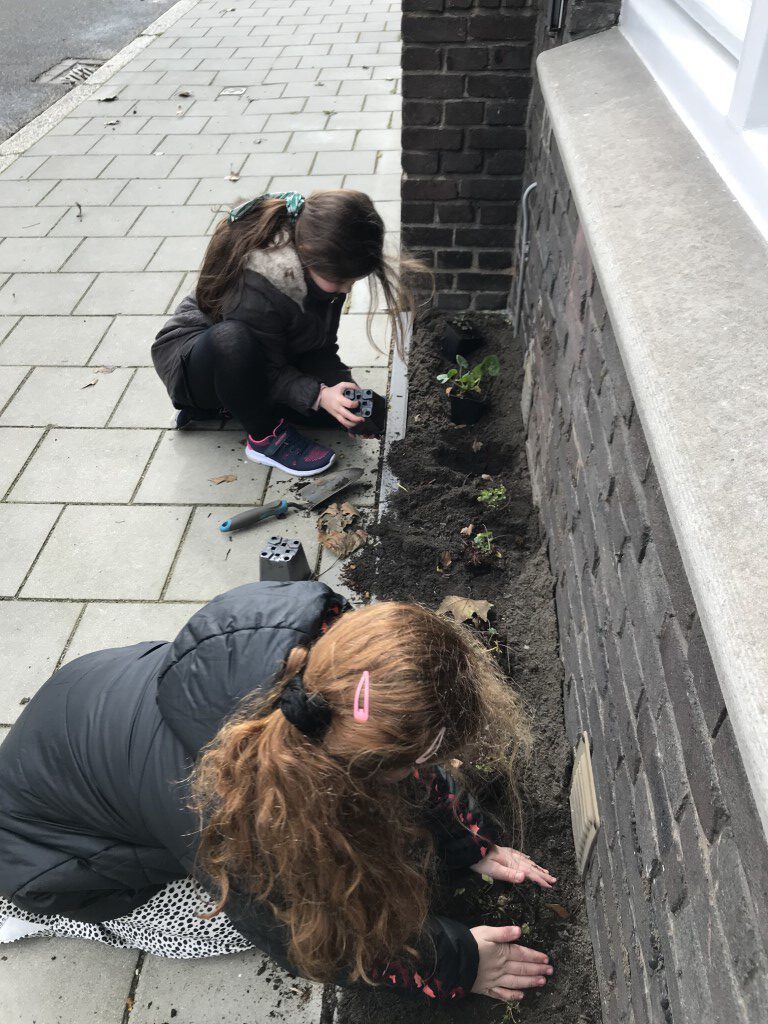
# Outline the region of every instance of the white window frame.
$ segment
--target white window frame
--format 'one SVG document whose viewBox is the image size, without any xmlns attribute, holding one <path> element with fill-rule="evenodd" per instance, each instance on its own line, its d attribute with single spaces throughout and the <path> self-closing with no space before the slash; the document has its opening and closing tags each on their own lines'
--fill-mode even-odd
<svg viewBox="0 0 768 1024">
<path fill-rule="evenodd" d="M 707 156 L 763 235 L 768 239 L 768 0 L 752 0 L 749 16 L 745 17 L 746 5 L 736 0 L 623 0 L 619 28 L 650 71 Z"/>
</svg>

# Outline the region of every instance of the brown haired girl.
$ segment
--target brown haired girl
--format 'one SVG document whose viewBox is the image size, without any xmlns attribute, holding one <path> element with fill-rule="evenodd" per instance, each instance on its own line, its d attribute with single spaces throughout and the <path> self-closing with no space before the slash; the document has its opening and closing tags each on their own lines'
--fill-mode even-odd
<svg viewBox="0 0 768 1024">
<path fill-rule="evenodd" d="M 334 452 L 303 437 L 286 419 L 309 425 L 334 425 L 350 429 L 365 421 L 354 411 L 358 403 L 343 396 L 344 389 L 355 388 L 351 373 L 338 356 L 337 332 L 344 299 L 356 280 L 369 279 L 374 301 L 380 286 L 395 335 L 397 313 L 411 302 L 402 293 L 395 270 L 384 255 L 384 224 L 367 195 L 347 189 L 313 192 L 306 200 L 298 192 L 268 193 L 233 209 L 216 227 L 205 256 L 194 296 L 186 297 L 157 336 L 152 348 L 153 362 L 179 412 L 176 426 L 228 412 L 242 423 L 248 434 L 245 454 L 249 459 L 298 477 L 322 473 L 334 460 Z"/>
<path fill-rule="evenodd" d="M 173 643 L 153 642 L 87 655 L 61 668 L 25 708 L 0 749 L 0 910 L 0 942 L 35 934 L 75 935 L 173 957 L 206 956 L 258 947 L 291 972 L 322 981 L 378 983 L 418 991 L 428 998 L 454 999 L 472 991 L 507 1001 L 544 984 L 552 971 L 545 955 L 518 945 L 520 927 L 467 927 L 429 912 L 433 868 L 477 871 L 510 883 L 528 879 L 548 888 L 556 880 L 521 854 L 499 844 L 490 824 L 440 765 L 481 743 L 507 759 L 528 737 L 517 703 L 490 655 L 468 631 L 415 604 L 381 603 L 354 612 L 322 582 L 251 584 L 223 594 L 195 614 Z"/>
</svg>

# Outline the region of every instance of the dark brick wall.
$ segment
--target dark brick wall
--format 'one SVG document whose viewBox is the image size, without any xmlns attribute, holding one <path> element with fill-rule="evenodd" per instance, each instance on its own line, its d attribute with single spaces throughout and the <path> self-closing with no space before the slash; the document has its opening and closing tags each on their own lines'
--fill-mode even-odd
<svg viewBox="0 0 768 1024">
<path fill-rule="evenodd" d="M 640 421 L 558 149 L 539 92 L 533 92 L 526 180 L 539 182 L 533 195 L 530 257 L 525 276 L 524 329 L 529 347 L 525 409 L 530 470 L 549 547 L 566 681 L 564 697 L 567 731 L 572 742 L 583 728 L 589 733 L 603 825 L 587 880 L 589 910 L 606 1022 L 644 1024 L 754 1024 L 768 1019 L 768 850 Z"/>
<path fill-rule="evenodd" d="M 403 132 L 402 239 L 435 273 L 439 309 L 505 309 L 511 281 L 511 262 L 526 143 L 525 121 L 531 82 L 531 55 L 537 14 L 535 0 L 403 0 Z"/>
</svg>

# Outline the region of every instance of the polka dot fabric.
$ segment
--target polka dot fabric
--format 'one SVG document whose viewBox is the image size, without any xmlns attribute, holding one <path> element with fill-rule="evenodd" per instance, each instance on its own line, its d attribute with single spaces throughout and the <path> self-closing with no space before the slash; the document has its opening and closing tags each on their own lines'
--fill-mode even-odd
<svg viewBox="0 0 768 1024">
<path fill-rule="evenodd" d="M 35 915 L 21 910 L 0 896 L 0 931 L 6 921 L 20 921 L 32 926 L 40 926 L 33 935 L 65 938 L 70 937 L 98 941 L 117 948 L 138 949 L 157 956 L 175 959 L 190 959 L 242 952 L 254 947 L 231 924 L 225 914 L 221 913 L 209 920 L 199 916 L 212 909 L 211 897 L 193 879 L 187 878 L 170 883 L 143 905 L 128 915 L 98 924 L 79 922 L 60 916 Z"/>
</svg>

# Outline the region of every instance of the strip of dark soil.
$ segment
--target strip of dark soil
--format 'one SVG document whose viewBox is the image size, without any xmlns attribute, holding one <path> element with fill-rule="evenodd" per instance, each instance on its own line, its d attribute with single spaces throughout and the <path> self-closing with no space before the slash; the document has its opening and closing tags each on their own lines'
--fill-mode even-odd
<svg viewBox="0 0 768 1024">
<path fill-rule="evenodd" d="M 447 1006 L 427 1005 L 390 991 L 366 989 L 342 992 L 338 1009 L 339 1024 L 388 1024 L 453 1021 L 546 1024 L 598 1024 L 601 1018 L 582 888 L 575 865 L 568 799 L 572 754 L 564 731 L 561 670 L 551 578 L 531 498 L 520 406 L 522 352 L 505 317 L 491 315 L 475 320 L 485 344 L 469 357 L 471 364 L 494 352 L 500 359 L 501 371 L 493 386 L 490 410 L 474 427 L 455 427 L 448 418 L 448 401 L 435 376 L 447 368 L 436 345 L 444 320 L 432 313 L 416 329 L 410 361 L 408 432 L 406 438 L 392 447 L 390 464 L 402 486 L 375 532 L 379 544 L 362 552 L 348 578 L 360 592 L 375 592 L 379 599 L 413 600 L 435 607 L 449 594 L 492 601 L 496 612 L 494 627 L 499 659 L 530 712 L 534 733 L 533 756 L 521 772 L 520 784 L 525 810 L 525 851 L 559 878 L 554 894 L 529 886 L 489 885 L 473 873 L 454 888 L 447 911 L 469 925 L 503 923 L 528 924 L 527 944 L 550 952 L 556 973 L 543 991 L 527 994 L 521 1003 L 508 1008 L 480 996 Z M 479 766 L 469 772 L 486 805 L 504 820 L 507 803 Z M 471 524 L 475 533 L 490 529 L 497 552 L 477 563 L 477 548 L 461 531 Z M 481 489 L 505 486 L 505 504 L 494 511 L 477 501 Z"/>
</svg>

